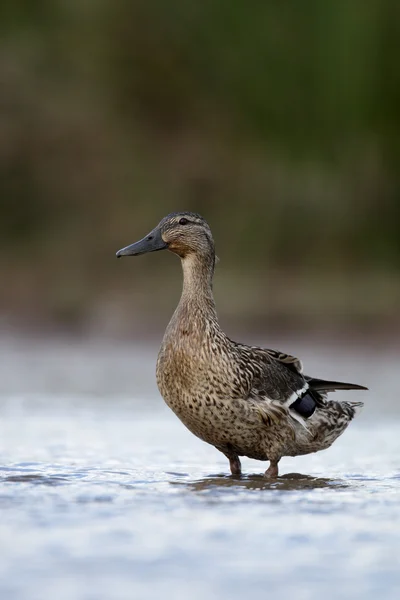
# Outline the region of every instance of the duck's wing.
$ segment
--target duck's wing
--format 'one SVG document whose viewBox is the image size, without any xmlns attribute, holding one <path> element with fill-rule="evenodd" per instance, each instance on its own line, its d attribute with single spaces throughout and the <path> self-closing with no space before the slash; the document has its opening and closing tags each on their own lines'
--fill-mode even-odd
<svg viewBox="0 0 400 600">
<path fill-rule="evenodd" d="M 368 389 L 363 386 L 354 384 L 323 380 L 303 375 L 303 369 L 302 362 L 295 356 L 273 349 L 267 349 L 238 345 L 240 351 L 242 364 L 245 365 L 244 373 L 250 377 L 249 386 L 249 398 L 256 403 L 259 409 L 266 413 L 266 422 L 276 422 L 280 418 L 286 418 L 290 416 L 306 427 L 306 420 L 314 414 L 316 408 L 323 405 L 323 400 L 327 393 L 337 390 Z"/>
<path fill-rule="evenodd" d="M 356 384 L 333 381 L 328 381 L 303 375 L 303 366 L 299 359 L 291 355 L 273 349 L 254 349 L 253 359 L 257 362 L 261 360 L 263 367 L 254 377 L 252 389 L 252 394 L 259 394 L 260 399 L 265 398 L 267 404 L 279 405 L 296 420 L 304 425 L 305 420 L 312 416 L 316 408 L 322 405 L 323 398 L 331 391 L 340 390 L 366 390 L 366 387 Z"/>
<path fill-rule="evenodd" d="M 296 357 L 286 353 L 271 349 L 260 349 L 255 351 L 255 359 L 259 358 L 263 365 L 259 380 L 267 396 L 274 400 L 278 400 L 288 406 L 297 399 L 302 397 L 309 390 L 309 385 L 304 375 L 302 374 L 303 368 L 302 362 Z"/>
<path fill-rule="evenodd" d="M 245 374 L 251 374 L 251 381 L 249 387 L 249 398 L 262 410 L 267 414 L 270 421 L 275 421 L 279 418 L 286 418 L 290 415 L 304 425 L 304 420 L 312 415 L 317 405 L 317 399 L 312 397 L 309 384 L 302 373 L 302 364 L 300 360 L 293 356 L 279 351 L 254 347 L 240 346 L 242 363 L 246 365 Z"/>
<path fill-rule="evenodd" d="M 271 349 L 266 349 L 265 352 L 273 359 L 282 363 L 292 370 L 299 374 L 303 373 L 303 366 L 301 360 L 294 356 L 283 352 Z"/>
</svg>

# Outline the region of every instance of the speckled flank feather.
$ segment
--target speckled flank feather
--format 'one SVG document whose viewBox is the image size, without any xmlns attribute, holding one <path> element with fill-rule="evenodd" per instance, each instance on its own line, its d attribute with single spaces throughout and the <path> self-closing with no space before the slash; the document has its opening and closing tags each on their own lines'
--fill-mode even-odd
<svg viewBox="0 0 400 600">
<path fill-rule="evenodd" d="M 279 459 L 283 456 L 294 456 L 318 451 L 329 447 L 345 429 L 354 416 L 359 403 L 327 401 L 326 392 L 333 389 L 366 389 L 352 384 L 331 383 L 303 375 L 301 360 L 282 352 L 239 344 L 229 339 L 219 326 L 212 290 L 215 259 L 214 242 L 208 225 L 204 219 L 195 213 L 175 213 L 163 219 L 160 224 L 161 234 L 169 249 L 181 257 L 184 277 L 182 296 L 165 333 L 157 363 L 157 381 L 160 392 L 167 404 L 194 435 L 214 446 L 228 457 L 232 473 L 238 475 L 241 471 L 239 456 L 271 461 L 266 476 L 277 476 Z"/>
</svg>

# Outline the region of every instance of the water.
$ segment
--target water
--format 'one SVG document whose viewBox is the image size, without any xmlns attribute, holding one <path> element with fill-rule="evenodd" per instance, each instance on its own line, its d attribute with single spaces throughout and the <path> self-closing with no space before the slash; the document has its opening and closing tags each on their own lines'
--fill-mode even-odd
<svg viewBox="0 0 400 600">
<path fill-rule="evenodd" d="M 162 403 L 154 383 L 155 348 L 90 342 L 40 342 L 4 339 L 0 346 L 0 598 L 6 600 L 93 600 L 224 599 L 255 598 L 340 599 L 398 598 L 400 583 L 400 429 L 396 390 L 398 355 L 396 350 L 320 348 L 297 343 L 273 344 L 302 354 L 313 374 L 345 378 L 371 386 L 372 392 L 352 395 L 367 402 L 363 413 L 330 450 L 309 456 L 281 460 L 282 478 L 272 483 L 261 479 L 264 463 L 243 459 L 244 477 L 240 480 L 229 478 L 226 458 L 191 435 Z"/>
</svg>

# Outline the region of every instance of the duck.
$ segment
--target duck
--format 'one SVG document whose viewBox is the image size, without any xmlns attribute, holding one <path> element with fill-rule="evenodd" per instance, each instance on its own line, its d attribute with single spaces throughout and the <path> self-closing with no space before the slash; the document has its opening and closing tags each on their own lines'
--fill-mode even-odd
<svg viewBox="0 0 400 600">
<path fill-rule="evenodd" d="M 304 455 L 327 449 L 345 430 L 364 403 L 357 401 L 339 401 L 328 399 L 328 394 L 340 390 L 367 390 L 365 386 L 311 377 L 304 374 L 301 360 L 292 355 L 277 350 L 237 343 L 227 336 L 219 324 L 213 292 L 213 281 L 216 259 L 214 239 L 207 221 L 197 213 L 185 211 L 171 213 L 162 219 L 159 224 L 142 239 L 119 250 L 116 257 L 137 256 L 166 249 L 180 257 L 183 274 L 183 286 L 180 300 L 166 329 L 158 355 L 156 369 L 157 386 L 163 399 L 181 421 L 194 435 L 223 453 L 228 460 L 232 477 L 240 477 L 242 473 L 240 457 L 247 457 L 261 461 L 269 461 L 269 466 L 264 475 L 267 479 L 279 476 L 278 464 L 282 457 Z"/>
</svg>

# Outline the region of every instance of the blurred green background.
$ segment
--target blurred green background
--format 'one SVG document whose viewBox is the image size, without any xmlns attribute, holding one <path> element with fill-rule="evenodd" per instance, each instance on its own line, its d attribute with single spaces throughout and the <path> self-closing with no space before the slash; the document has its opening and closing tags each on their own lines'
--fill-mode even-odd
<svg viewBox="0 0 400 600">
<path fill-rule="evenodd" d="M 344 328 L 349 331 L 393 329 L 399 325 L 400 285 L 400 3 L 393 0 L 266 0 L 261 2 L 170 0 L 3 0 L 0 9 L 0 218 L 1 268 L 0 324 L 7 327 L 61 328 L 68 331 L 96 331 L 110 336 L 146 332 L 164 324 L 177 301 L 181 283 L 177 260 L 167 253 L 116 262 L 115 250 L 145 235 L 168 212 L 181 209 L 201 212 L 212 226 L 219 258 L 215 287 L 218 307 L 225 324 L 250 327 Z"/>
</svg>

